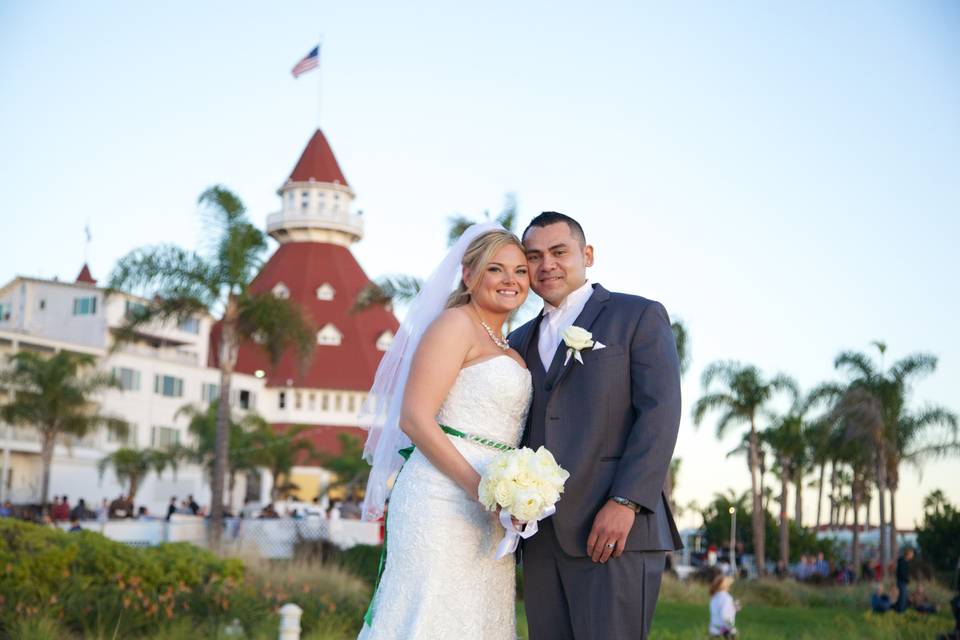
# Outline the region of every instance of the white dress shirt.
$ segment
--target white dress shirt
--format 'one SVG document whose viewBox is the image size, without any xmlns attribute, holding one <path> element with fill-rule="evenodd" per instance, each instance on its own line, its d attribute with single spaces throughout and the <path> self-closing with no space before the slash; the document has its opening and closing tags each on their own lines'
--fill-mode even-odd
<svg viewBox="0 0 960 640">
<path fill-rule="evenodd" d="M 545 371 L 549 371 L 553 358 L 560 343 L 563 332 L 573 324 L 582 311 L 593 292 L 593 288 L 590 282 L 586 281 L 581 287 L 571 293 L 556 307 L 544 301 L 543 317 L 540 324 L 539 333 L 538 349 Z"/>
</svg>

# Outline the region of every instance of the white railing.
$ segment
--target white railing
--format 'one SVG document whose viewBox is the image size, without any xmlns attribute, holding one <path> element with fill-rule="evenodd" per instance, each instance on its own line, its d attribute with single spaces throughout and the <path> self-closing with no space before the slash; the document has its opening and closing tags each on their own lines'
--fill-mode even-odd
<svg viewBox="0 0 960 640">
<path fill-rule="evenodd" d="M 360 214 L 342 213 L 313 213 L 294 211 L 280 211 L 268 215 L 266 225 L 267 232 L 286 227 L 314 227 L 331 228 L 348 232 L 362 234 L 364 225 L 363 218 Z"/>
<path fill-rule="evenodd" d="M 300 541 L 327 541 L 343 549 L 360 544 L 376 545 L 380 543 L 380 524 L 356 520 L 330 519 L 310 517 L 304 519 L 252 519 L 230 518 L 226 520 L 223 541 L 228 551 L 274 559 L 289 559 L 293 557 L 295 544 Z M 189 542 L 198 546 L 206 546 L 208 522 L 205 518 L 178 514 L 170 520 L 111 520 L 106 522 L 84 521 L 79 524 L 82 528 L 98 532 L 115 541 L 138 547 L 154 546 L 166 542 Z M 69 529 L 69 523 L 60 523 L 61 528 Z"/>
<path fill-rule="evenodd" d="M 118 348 L 119 352 L 151 358 L 174 363 L 191 365 L 195 366 L 199 364 L 199 355 L 194 352 L 181 351 L 171 347 L 155 348 L 145 346 L 133 343 L 122 343 Z"/>
</svg>

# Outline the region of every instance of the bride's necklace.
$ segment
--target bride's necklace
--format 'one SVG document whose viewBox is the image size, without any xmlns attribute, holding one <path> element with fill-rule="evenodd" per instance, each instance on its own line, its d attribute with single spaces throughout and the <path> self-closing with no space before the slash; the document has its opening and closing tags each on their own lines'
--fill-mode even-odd
<svg viewBox="0 0 960 640">
<path fill-rule="evenodd" d="M 501 337 L 496 334 L 475 309 L 475 312 L 480 323 L 494 343 L 500 348 L 505 351 L 510 349 L 509 343 Z"/>
</svg>

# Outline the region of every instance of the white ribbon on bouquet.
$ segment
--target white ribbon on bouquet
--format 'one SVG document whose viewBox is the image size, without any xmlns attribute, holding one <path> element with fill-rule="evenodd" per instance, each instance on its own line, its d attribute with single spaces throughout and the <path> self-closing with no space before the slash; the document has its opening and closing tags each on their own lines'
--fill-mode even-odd
<svg viewBox="0 0 960 640">
<path fill-rule="evenodd" d="M 520 539 L 528 539 L 538 532 L 538 521 L 553 515 L 556 511 L 556 505 L 550 505 L 543 510 L 535 520 L 522 523 L 518 526 L 514 523 L 510 513 L 504 509 L 500 510 L 499 521 L 505 530 L 505 534 L 498 545 L 496 552 L 496 559 L 498 560 L 516 551 Z"/>
</svg>

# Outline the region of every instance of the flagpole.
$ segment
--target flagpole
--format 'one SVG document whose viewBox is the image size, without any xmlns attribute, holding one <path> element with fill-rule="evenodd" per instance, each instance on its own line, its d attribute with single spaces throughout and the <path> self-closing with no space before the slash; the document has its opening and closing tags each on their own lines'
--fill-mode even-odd
<svg viewBox="0 0 960 640">
<path fill-rule="evenodd" d="M 317 88 L 318 92 L 317 99 L 317 129 L 321 128 L 322 94 L 322 52 L 323 36 L 321 33 L 318 44 L 318 64 L 317 75 L 318 79 Z"/>
</svg>

